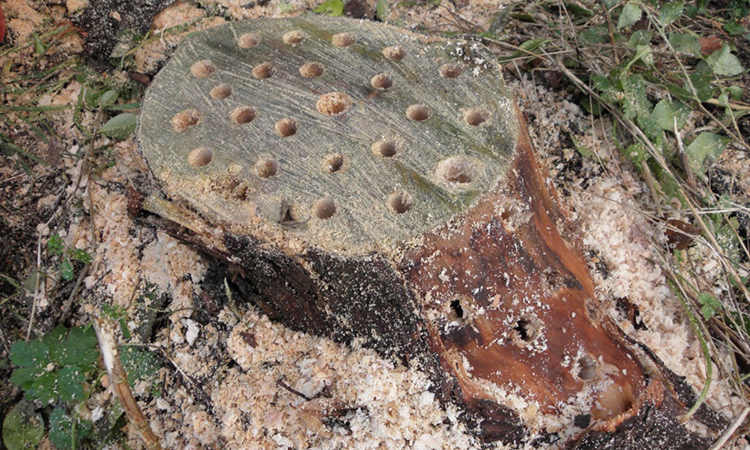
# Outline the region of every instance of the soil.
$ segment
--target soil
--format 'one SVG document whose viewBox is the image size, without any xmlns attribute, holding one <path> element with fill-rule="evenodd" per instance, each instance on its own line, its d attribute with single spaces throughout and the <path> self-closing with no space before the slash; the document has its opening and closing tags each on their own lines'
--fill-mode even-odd
<svg viewBox="0 0 750 450">
<path fill-rule="evenodd" d="M 129 344 L 146 346 L 157 355 L 161 367 L 154 377 L 137 384 L 133 393 L 165 448 L 467 449 L 484 447 L 459 419 L 459 412 L 436 403 L 426 376 L 413 368 L 400 366 L 356 345 L 344 347 L 327 340 L 291 331 L 263 317 L 231 284 L 232 270 L 174 237 L 152 216 L 133 213 L 141 195 L 159 191 L 132 137 L 120 141 L 93 134 L 114 113 L 86 106 L 85 97 L 93 90 L 118 89 L 120 106 L 139 101 L 148 82 L 188 33 L 232 20 L 307 14 L 319 3 L 311 0 L 92 1 L 4 0 L 0 2 L 9 32 L 0 49 L 3 82 L 15 87 L 1 91 L 3 105 L 41 105 L 46 111 L 11 110 L 0 122 L 0 169 L 0 362 L 0 417 L 20 398 L 20 390 L 7 381 L 13 368 L 6 362 L 14 340 L 43 335 L 58 324 L 85 325 L 107 305 L 119 307 L 132 334 Z M 707 381 L 700 345 L 660 266 L 659 248 L 667 243 L 666 222 L 655 218 L 658 209 L 673 219 L 684 219 L 669 205 L 657 205 L 632 164 L 621 159 L 612 138 L 614 125 L 606 118 L 592 119 L 554 74 L 508 68 L 506 79 L 528 121 L 534 141 L 569 216 L 569 230 L 583 242 L 605 310 L 630 337 L 648 346 L 698 393 Z M 502 6 L 496 0 L 465 0 L 391 9 L 390 22 L 416 31 L 467 33 L 490 29 Z M 581 409 L 571 408 L 554 417 L 537 414 L 534 402 L 508 391 L 507 398 L 527 419 L 535 447 L 553 447 L 585 428 Z M 713 184 L 749 204 L 748 154 L 736 148 L 724 154 L 712 173 Z M 721 374 L 715 374 L 707 403 L 730 421 L 745 407 Z M 56 233 L 68 248 L 84 250 L 93 257 L 90 264 L 73 262 L 74 278 L 62 278 L 59 257 L 47 252 L 47 241 Z M 104 375 L 95 381 L 82 415 L 96 421 L 113 404 Z M 698 271 L 711 281 L 720 279 L 721 264 L 706 246 L 694 245 L 687 250 Z M 353 1 L 348 10 L 357 16 L 372 17 L 376 4 Z M 125 441 L 128 448 L 145 448 L 133 427 L 128 427 Z M 63 29 L 48 40 L 42 57 L 33 38 Z M 743 439 L 726 448 L 750 448 Z M 52 75 L 28 79 L 23 76 L 47 71 Z"/>
</svg>

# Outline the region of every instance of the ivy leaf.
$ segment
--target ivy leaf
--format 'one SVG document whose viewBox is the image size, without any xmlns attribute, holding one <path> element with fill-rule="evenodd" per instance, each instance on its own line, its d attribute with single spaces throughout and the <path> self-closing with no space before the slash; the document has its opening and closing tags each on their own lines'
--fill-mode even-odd
<svg viewBox="0 0 750 450">
<path fill-rule="evenodd" d="M 740 75 L 744 70 L 738 58 L 732 54 L 727 43 L 723 43 L 721 50 L 714 52 L 705 59 L 716 75 L 729 76 Z"/>
<path fill-rule="evenodd" d="M 685 150 L 689 160 L 689 164 L 696 174 L 704 174 L 711 164 L 723 151 L 726 145 L 727 139 L 719 135 L 708 132 L 702 132 Z"/>
<path fill-rule="evenodd" d="M 619 16 L 617 30 L 628 27 L 640 20 L 642 13 L 640 6 L 636 3 L 630 2 L 625 4 Z"/>
<path fill-rule="evenodd" d="M 663 5 L 660 9 L 660 15 L 659 20 L 662 26 L 665 27 L 669 25 L 679 18 L 684 10 L 684 4 L 677 2 L 670 2 Z"/>
<path fill-rule="evenodd" d="M 34 412 L 34 405 L 28 400 L 23 399 L 7 413 L 2 425 L 2 440 L 8 450 L 33 450 L 40 444 L 44 435 L 44 422 L 40 413 Z"/>
<path fill-rule="evenodd" d="M 135 131 L 137 124 L 137 116 L 132 113 L 122 113 L 112 118 L 108 121 L 100 128 L 99 132 L 105 136 L 120 140 L 128 137 Z"/>
<path fill-rule="evenodd" d="M 690 113 L 691 109 L 681 102 L 674 102 L 667 99 L 663 99 L 653 108 L 652 117 L 657 123 L 662 130 L 670 131 L 674 131 L 675 123 L 676 122 L 677 130 L 682 129 Z"/>
</svg>

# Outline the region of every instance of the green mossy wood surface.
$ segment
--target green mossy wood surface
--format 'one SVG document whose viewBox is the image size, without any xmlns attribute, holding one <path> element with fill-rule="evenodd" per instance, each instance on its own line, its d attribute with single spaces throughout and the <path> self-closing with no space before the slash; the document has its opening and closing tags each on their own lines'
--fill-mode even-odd
<svg viewBox="0 0 750 450">
<path fill-rule="evenodd" d="M 308 242 L 332 250 L 361 253 L 393 245 L 440 224 L 467 207 L 496 184 L 512 160 L 517 126 L 512 104 L 495 59 L 484 47 L 470 41 L 427 39 L 390 26 L 370 22 L 318 16 L 238 22 L 216 27 L 190 37 L 155 79 L 144 100 L 138 135 L 145 158 L 171 198 L 183 199 L 208 218 L 237 227 L 252 223 L 255 215 Z M 327 115 L 316 108 L 322 95 L 339 92 L 351 98 L 351 106 L 342 113 Z M 298 128 L 292 136 L 280 136 L 275 130 L 276 122 L 291 118 Z M 252 108 L 252 121 L 237 124 L 232 115 L 239 108 Z M 427 120 L 409 119 L 411 105 L 428 107 Z M 382 156 L 371 146 L 383 140 L 394 146 Z M 399 47 L 402 59 L 386 57 L 383 49 Z M 303 76 L 300 67 L 316 62 L 318 71 Z M 387 88 L 373 86 L 373 77 L 385 75 Z"/>
</svg>

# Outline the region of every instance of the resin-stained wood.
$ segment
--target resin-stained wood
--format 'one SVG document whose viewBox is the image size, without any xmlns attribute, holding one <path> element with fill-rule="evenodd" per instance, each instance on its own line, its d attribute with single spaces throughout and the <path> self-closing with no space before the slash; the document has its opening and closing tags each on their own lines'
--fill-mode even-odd
<svg viewBox="0 0 750 450">
<path fill-rule="evenodd" d="M 234 284 L 270 317 L 294 329 L 370 347 L 405 364 L 414 364 L 429 375 L 440 400 L 461 406 L 464 421 L 486 441 L 524 442 L 540 432 L 538 414 L 572 425 L 575 417 L 587 419 L 573 445 L 596 449 L 609 436 L 609 444 L 634 449 L 658 440 L 661 449 L 700 448 L 707 444 L 676 423 L 676 416 L 688 406 L 675 392 L 667 370 L 652 370 L 648 354 L 636 350 L 600 310 L 584 257 L 560 232 L 566 220 L 531 146 L 529 136 L 490 52 L 474 42 L 423 37 L 376 23 L 321 17 L 230 23 L 191 37 L 154 81 L 144 100 L 138 135 L 145 158 L 173 204 L 151 196 L 143 206 L 184 227 L 181 235 L 234 266 Z"/>
</svg>

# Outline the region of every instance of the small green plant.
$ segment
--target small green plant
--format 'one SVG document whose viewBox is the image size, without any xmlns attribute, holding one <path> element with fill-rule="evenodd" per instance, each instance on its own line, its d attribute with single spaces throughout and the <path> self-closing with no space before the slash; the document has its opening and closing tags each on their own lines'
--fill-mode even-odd
<svg viewBox="0 0 750 450">
<path fill-rule="evenodd" d="M 47 243 L 48 250 L 51 255 L 59 256 L 61 259 L 59 266 L 60 273 L 63 279 L 70 282 L 75 276 L 73 262 L 78 262 L 86 264 L 91 262 L 92 259 L 89 253 L 84 250 L 71 248 L 66 246 L 59 235 L 60 234 L 55 233 L 50 238 Z"/>
<path fill-rule="evenodd" d="M 96 336 L 92 328 L 75 327 L 71 329 L 60 326 L 38 340 L 30 342 L 18 341 L 11 345 L 10 361 L 18 367 L 12 374 L 10 381 L 24 390 L 27 399 L 38 400 L 44 404 L 57 403 L 74 403 L 82 401 L 86 397 L 85 386 L 95 368 L 98 356 Z"/>
<path fill-rule="evenodd" d="M 73 449 L 90 436 L 93 424 L 71 412 L 75 407 L 86 399 L 90 393 L 90 385 L 98 369 L 96 363 L 98 358 L 97 341 L 93 328 L 76 327 L 71 329 L 59 326 L 40 339 L 31 342 L 17 341 L 11 345 L 10 361 L 17 367 L 13 372 L 9 381 L 24 390 L 25 399 L 37 400 L 44 405 L 53 405 L 53 411 L 50 416 L 50 441 L 60 450 Z"/>
<path fill-rule="evenodd" d="M 24 400 L 12 409 L 3 426 L 3 439 L 10 450 L 35 448 L 39 443 L 44 432 L 44 423 L 39 414 L 34 412 L 33 402 L 37 401 L 44 405 L 52 405 L 52 411 L 49 416 L 49 440 L 59 450 L 68 450 L 81 447 L 87 441 L 105 441 L 117 436 L 119 428 L 118 423 L 123 411 L 119 404 L 113 404 L 106 420 L 96 424 L 82 418 L 77 408 L 88 399 L 96 386 L 94 382 L 102 372 L 97 363 L 99 352 L 94 328 L 88 327 L 68 328 L 59 326 L 51 332 L 32 342 L 17 341 L 11 345 L 10 362 L 17 367 L 9 380 L 24 391 Z M 120 357 L 131 387 L 137 382 L 153 376 L 159 368 L 155 355 L 147 350 L 125 345 L 120 348 Z M 108 314 L 121 317 L 120 325 L 124 325 L 124 309 L 112 307 Z"/>
</svg>

